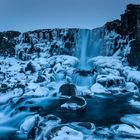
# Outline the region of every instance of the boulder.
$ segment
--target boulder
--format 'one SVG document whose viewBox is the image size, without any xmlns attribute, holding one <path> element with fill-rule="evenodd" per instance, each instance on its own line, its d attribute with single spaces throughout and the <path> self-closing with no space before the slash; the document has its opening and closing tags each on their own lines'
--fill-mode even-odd
<svg viewBox="0 0 140 140">
<path fill-rule="evenodd" d="M 29 72 L 34 73 L 36 71 L 35 68 L 35 66 L 31 63 L 33 62 L 30 62 L 26 65 L 25 70 L 26 71 L 31 71 Z"/>
<path fill-rule="evenodd" d="M 62 96 L 72 96 L 76 95 L 76 86 L 73 84 L 64 84 L 59 88 L 59 92 L 60 92 Z"/>
</svg>

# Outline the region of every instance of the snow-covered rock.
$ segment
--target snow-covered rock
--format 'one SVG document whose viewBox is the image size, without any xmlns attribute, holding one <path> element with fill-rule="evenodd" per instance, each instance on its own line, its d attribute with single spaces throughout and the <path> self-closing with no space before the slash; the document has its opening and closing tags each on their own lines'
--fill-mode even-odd
<svg viewBox="0 0 140 140">
<path fill-rule="evenodd" d="M 91 91 L 96 94 L 107 94 L 107 95 L 112 93 L 109 91 L 104 87 L 100 84 L 98 83 L 96 83 L 91 87 Z"/>
<path fill-rule="evenodd" d="M 136 69 L 126 66 L 128 67 L 124 67 L 124 69 L 123 73 L 127 80 L 127 81 L 132 82 L 133 82 L 138 85 L 140 85 L 140 71 L 137 71 Z"/>
<path fill-rule="evenodd" d="M 125 81 L 124 77 L 116 76 L 111 74 L 109 75 L 98 75 L 96 79 L 96 83 L 97 81 L 99 83 L 105 87 L 110 88 L 108 87 L 119 86 L 124 86 L 125 82 Z"/>
<path fill-rule="evenodd" d="M 139 89 L 136 84 L 135 84 L 132 82 L 126 82 L 125 85 L 127 91 L 133 93 L 139 93 Z"/>
<path fill-rule="evenodd" d="M 97 57 L 96 57 L 89 59 L 89 63 L 92 67 L 98 71 L 99 70 L 102 68 L 106 68 L 115 69 L 120 71 L 124 68 L 123 67 L 121 60 L 119 60 L 119 57 L 105 56 L 99 56 Z"/>
<path fill-rule="evenodd" d="M 84 138 L 83 134 L 82 133 L 67 126 L 62 127 L 60 130 L 57 131 L 55 135 L 52 139 L 53 140 L 83 140 Z"/>
<path fill-rule="evenodd" d="M 20 131 L 23 131 L 25 133 L 29 133 L 34 126 L 35 126 L 35 122 L 37 117 L 36 115 L 32 116 L 27 117 L 21 125 L 20 127 Z"/>
<path fill-rule="evenodd" d="M 128 115 L 125 115 L 125 116 L 121 118 L 121 121 L 124 123 L 135 126 L 139 128 L 140 128 L 140 114 L 132 114 Z"/>
<path fill-rule="evenodd" d="M 117 124 L 119 125 L 115 125 L 111 126 L 111 130 L 117 135 L 120 136 L 129 137 L 127 136 L 131 137 L 135 137 L 140 138 L 140 128 L 136 127 L 137 126 L 133 126 L 126 124 Z"/>
</svg>

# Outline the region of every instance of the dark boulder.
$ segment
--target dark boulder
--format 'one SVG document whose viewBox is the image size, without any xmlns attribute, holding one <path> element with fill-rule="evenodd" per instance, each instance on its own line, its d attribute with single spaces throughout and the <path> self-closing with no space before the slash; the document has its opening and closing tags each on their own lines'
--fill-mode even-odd
<svg viewBox="0 0 140 140">
<path fill-rule="evenodd" d="M 35 66 L 31 63 L 33 62 L 29 62 L 25 68 L 25 71 L 31 71 L 29 72 L 34 73 L 36 71 L 35 68 Z"/>
<path fill-rule="evenodd" d="M 39 75 L 37 78 L 36 83 L 40 83 L 45 81 L 47 79 L 43 76 Z"/>
<path fill-rule="evenodd" d="M 65 84 L 61 86 L 59 90 L 60 93 L 64 96 L 72 96 L 76 95 L 76 86 L 73 84 Z"/>
</svg>

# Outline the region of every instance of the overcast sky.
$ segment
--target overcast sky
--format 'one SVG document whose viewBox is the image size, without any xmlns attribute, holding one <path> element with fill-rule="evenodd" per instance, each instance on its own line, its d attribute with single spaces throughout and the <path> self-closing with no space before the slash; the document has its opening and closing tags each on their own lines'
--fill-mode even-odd
<svg viewBox="0 0 140 140">
<path fill-rule="evenodd" d="M 140 0 L 0 0 L 0 31 L 11 30 L 27 31 L 30 30 L 46 28 L 65 28 L 69 27 L 70 28 L 74 27 L 85 28 L 93 28 L 101 26 L 105 24 L 105 22 L 113 20 L 117 18 L 120 18 L 120 14 L 122 14 L 125 9 L 126 5 L 129 3 L 135 3 L 140 4 Z"/>
</svg>

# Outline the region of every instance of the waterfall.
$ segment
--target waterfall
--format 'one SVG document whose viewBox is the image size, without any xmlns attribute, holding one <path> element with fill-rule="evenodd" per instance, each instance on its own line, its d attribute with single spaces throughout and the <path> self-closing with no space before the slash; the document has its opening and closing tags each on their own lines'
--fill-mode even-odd
<svg viewBox="0 0 140 140">
<path fill-rule="evenodd" d="M 104 28 L 99 28 L 92 30 L 84 29 L 80 29 L 77 36 L 76 48 L 77 48 L 76 56 L 79 58 L 79 64 L 78 68 L 73 77 L 73 80 L 76 85 L 81 86 L 91 86 L 93 84 L 94 80 L 94 76 L 92 70 L 92 69 L 88 63 L 88 59 L 94 57 L 101 55 L 102 51 L 100 50 L 103 48 L 104 44 Z"/>
<path fill-rule="evenodd" d="M 81 29 L 78 34 L 78 36 L 77 41 L 78 39 L 76 46 L 76 48 L 78 48 L 79 55 L 78 53 L 79 56 L 78 57 L 80 61 L 79 66 L 80 69 L 86 69 L 87 67 L 87 61 L 86 63 L 87 59 L 87 47 L 89 42 L 89 38 L 90 32 L 88 29 Z"/>
</svg>

